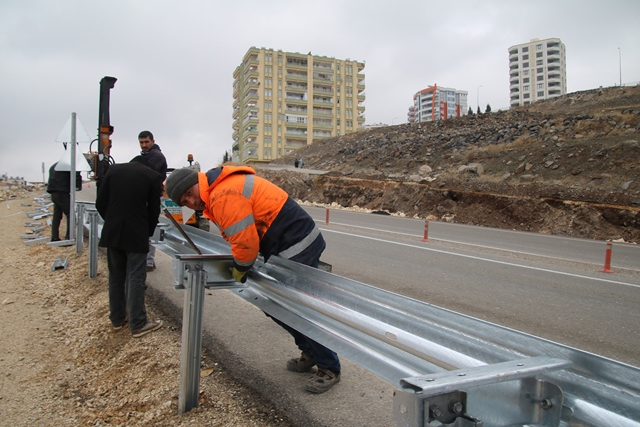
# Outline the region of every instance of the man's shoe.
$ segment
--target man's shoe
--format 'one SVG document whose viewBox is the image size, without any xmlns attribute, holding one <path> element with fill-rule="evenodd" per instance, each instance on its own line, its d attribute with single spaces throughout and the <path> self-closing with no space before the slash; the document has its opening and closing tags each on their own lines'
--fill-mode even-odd
<svg viewBox="0 0 640 427">
<path fill-rule="evenodd" d="M 305 389 L 310 392 L 319 394 L 327 391 L 340 381 L 340 372 L 334 372 L 330 370 L 318 369 L 317 373 L 307 381 L 305 385 Z"/>
<path fill-rule="evenodd" d="M 114 331 L 118 331 L 122 329 L 128 322 L 128 318 L 124 318 L 126 319 L 120 324 L 116 326 L 117 325 L 112 325 Z"/>
<path fill-rule="evenodd" d="M 164 321 L 160 320 L 159 321 L 153 322 L 147 322 L 142 328 L 132 332 L 132 336 L 135 338 L 138 338 L 157 330 L 161 328 Z"/>
<path fill-rule="evenodd" d="M 290 359 L 287 363 L 287 370 L 301 373 L 312 372 L 312 368 L 316 365 L 316 363 L 313 357 L 309 356 L 302 352 L 301 357 L 297 358 Z"/>
<path fill-rule="evenodd" d="M 147 265 L 146 267 L 146 271 L 149 272 L 154 271 L 156 268 L 156 266 L 154 262 L 152 265 Z"/>
</svg>

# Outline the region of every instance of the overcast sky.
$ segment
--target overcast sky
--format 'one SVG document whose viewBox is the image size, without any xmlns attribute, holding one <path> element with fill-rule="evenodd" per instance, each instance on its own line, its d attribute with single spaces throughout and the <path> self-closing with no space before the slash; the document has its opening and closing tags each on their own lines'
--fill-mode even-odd
<svg viewBox="0 0 640 427">
<path fill-rule="evenodd" d="M 192 153 L 205 169 L 217 166 L 232 142 L 232 75 L 250 46 L 365 61 L 366 123 L 405 124 L 413 93 L 434 84 L 468 91 L 468 102 L 475 109 L 479 98 L 483 110 L 488 102 L 493 110 L 509 107 L 509 47 L 536 38 L 560 38 L 566 47 L 568 92 L 619 84 L 621 70 L 623 85 L 640 81 L 640 0 L 629 0 L 469 1 L 393 0 L 286 0 L 179 0 L 0 0 L 0 173 L 41 182 L 43 161 L 47 169 L 63 155 L 63 147 L 54 141 L 74 111 L 91 138 L 97 137 L 99 82 L 104 75 L 118 78 L 111 92 L 112 155 L 117 163 L 126 162 L 139 153 L 137 134 L 142 130 L 151 130 L 172 168 L 186 166 L 187 154 Z M 88 144 L 80 144 L 81 151 L 88 151 Z"/>
</svg>

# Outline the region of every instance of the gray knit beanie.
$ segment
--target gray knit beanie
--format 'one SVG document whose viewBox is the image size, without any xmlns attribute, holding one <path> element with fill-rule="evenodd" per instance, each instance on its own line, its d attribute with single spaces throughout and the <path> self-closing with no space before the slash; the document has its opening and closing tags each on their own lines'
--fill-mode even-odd
<svg viewBox="0 0 640 427">
<path fill-rule="evenodd" d="M 197 171 L 188 167 L 184 167 L 173 171 L 168 177 L 166 181 L 166 190 L 167 196 L 181 207 L 180 199 L 188 189 L 198 183 L 198 175 Z"/>
</svg>

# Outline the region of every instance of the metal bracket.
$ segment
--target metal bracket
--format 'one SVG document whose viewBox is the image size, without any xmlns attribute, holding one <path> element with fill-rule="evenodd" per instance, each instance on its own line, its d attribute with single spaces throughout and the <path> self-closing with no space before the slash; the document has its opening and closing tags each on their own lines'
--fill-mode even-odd
<svg viewBox="0 0 640 427">
<path fill-rule="evenodd" d="M 64 258 L 66 259 L 59 258 L 55 259 L 52 265 L 52 271 L 54 271 L 60 269 L 67 269 L 68 261 L 68 257 Z"/>
<path fill-rule="evenodd" d="M 572 364 L 567 360 L 546 357 L 536 357 L 528 359 L 517 360 L 417 377 L 403 379 L 399 382 L 402 388 L 394 393 L 394 411 L 398 426 L 415 427 L 437 426 L 484 427 L 533 424 L 537 426 L 555 427 L 559 425 L 562 411 L 563 395 L 561 389 L 552 383 L 538 379 L 536 375 L 566 368 Z"/>
</svg>

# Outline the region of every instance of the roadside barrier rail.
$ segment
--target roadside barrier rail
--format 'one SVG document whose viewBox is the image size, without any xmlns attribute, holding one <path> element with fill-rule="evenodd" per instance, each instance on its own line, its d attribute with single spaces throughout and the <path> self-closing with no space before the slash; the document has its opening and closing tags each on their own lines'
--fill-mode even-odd
<svg viewBox="0 0 640 427">
<path fill-rule="evenodd" d="M 228 289 L 245 300 L 398 387 L 393 398 L 394 416 L 399 427 L 450 426 L 469 427 L 543 426 L 548 427 L 600 427 L 605 426 L 640 427 L 640 368 L 625 364 L 386 291 L 336 275 L 273 256 L 268 263 L 257 261 L 245 284 L 235 283 L 229 270 L 231 263 L 228 244 L 219 236 L 191 227 L 183 228 L 203 254 L 198 256 L 175 226 L 162 218 L 152 240 L 157 248 L 174 258 L 172 267 L 177 289 L 185 289 L 179 406 L 179 412 L 186 412 L 197 406 L 204 289 Z"/>
</svg>

